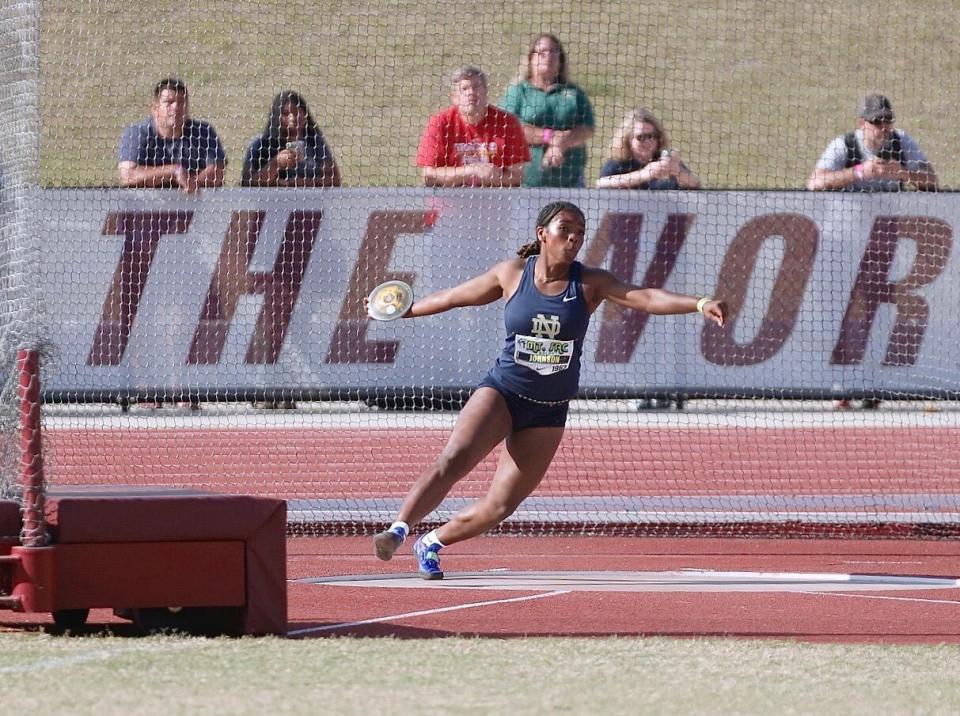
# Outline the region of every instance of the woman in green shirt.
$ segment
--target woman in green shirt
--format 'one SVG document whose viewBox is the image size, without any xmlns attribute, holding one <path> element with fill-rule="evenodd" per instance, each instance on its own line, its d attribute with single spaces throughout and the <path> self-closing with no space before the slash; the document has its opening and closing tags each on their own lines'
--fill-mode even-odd
<svg viewBox="0 0 960 716">
<path fill-rule="evenodd" d="M 551 33 L 542 33 L 533 40 L 528 51 L 523 79 L 509 87 L 501 105 L 503 109 L 516 115 L 523 125 L 524 133 L 531 150 L 532 158 L 524 167 L 523 187 L 584 187 L 584 171 L 587 160 L 586 142 L 592 137 L 594 129 L 593 109 L 584 91 L 568 80 L 566 54 L 559 39 Z"/>
</svg>

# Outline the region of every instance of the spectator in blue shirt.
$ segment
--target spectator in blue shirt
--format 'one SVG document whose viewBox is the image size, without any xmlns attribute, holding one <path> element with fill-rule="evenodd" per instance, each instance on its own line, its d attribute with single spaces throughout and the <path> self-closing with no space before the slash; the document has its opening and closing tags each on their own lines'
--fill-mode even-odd
<svg viewBox="0 0 960 716">
<path fill-rule="evenodd" d="M 627 113 L 614 137 L 609 158 L 602 166 L 597 187 L 617 189 L 700 189 L 700 180 L 681 160 L 680 153 L 671 147 L 669 134 L 660 121 L 648 109 L 636 108 Z"/>
<path fill-rule="evenodd" d="M 165 78 L 155 85 L 150 117 L 125 129 L 120 142 L 118 168 L 120 183 L 122 187 L 177 188 L 192 194 L 205 187 L 219 187 L 223 184 L 226 155 L 215 130 L 209 123 L 189 117 L 187 86 L 176 78 Z"/>
</svg>

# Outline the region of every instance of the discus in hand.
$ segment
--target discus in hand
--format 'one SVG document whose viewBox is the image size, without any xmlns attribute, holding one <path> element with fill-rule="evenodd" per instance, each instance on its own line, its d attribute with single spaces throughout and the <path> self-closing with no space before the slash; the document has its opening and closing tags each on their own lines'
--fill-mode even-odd
<svg viewBox="0 0 960 716">
<path fill-rule="evenodd" d="M 402 317 L 410 308 L 414 300 L 412 287 L 403 281 L 393 280 L 381 284 L 374 288 L 368 298 L 368 315 L 375 320 L 382 321 L 390 321 Z"/>
</svg>

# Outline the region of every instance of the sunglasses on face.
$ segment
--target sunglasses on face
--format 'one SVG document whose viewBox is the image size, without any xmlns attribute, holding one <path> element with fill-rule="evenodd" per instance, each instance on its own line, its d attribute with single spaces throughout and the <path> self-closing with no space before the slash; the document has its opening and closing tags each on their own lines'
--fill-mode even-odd
<svg viewBox="0 0 960 716">
<path fill-rule="evenodd" d="M 888 127 L 893 125 L 893 120 L 889 120 L 883 119 L 885 120 L 880 120 L 868 121 L 868 123 L 876 127 Z"/>
</svg>

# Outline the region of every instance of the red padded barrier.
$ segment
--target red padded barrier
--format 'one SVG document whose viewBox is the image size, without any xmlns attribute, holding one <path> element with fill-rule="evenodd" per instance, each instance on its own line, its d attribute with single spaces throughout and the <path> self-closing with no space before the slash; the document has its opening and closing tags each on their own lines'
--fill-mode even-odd
<svg viewBox="0 0 960 716">
<path fill-rule="evenodd" d="M 90 606 L 130 607 L 203 605 L 232 606 L 239 602 L 228 586 L 243 578 L 243 634 L 286 634 L 287 625 L 286 558 L 286 502 L 280 499 L 217 494 L 161 488 L 126 488 L 72 487 L 51 490 L 46 501 L 46 517 L 57 555 L 57 609 Z M 131 578 L 155 582 L 157 594 L 145 603 L 143 590 L 128 583 Z M 219 580 L 227 591 L 221 595 L 215 585 Z M 186 596 L 183 604 L 176 602 L 178 592 Z M 100 581 L 97 585 L 86 584 L 89 580 Z M 129 604 L 133 597 L 142 603 Z"/>
<path fill-rule="evenodd" d="M 244 544 L 240 542 L 193 542 L 67 544 L 56 546 L 56 604 L 58 609 L 101 607 L 111 608 L 221 606 L 244 606 L 245 600 Z"/>
</svg>

